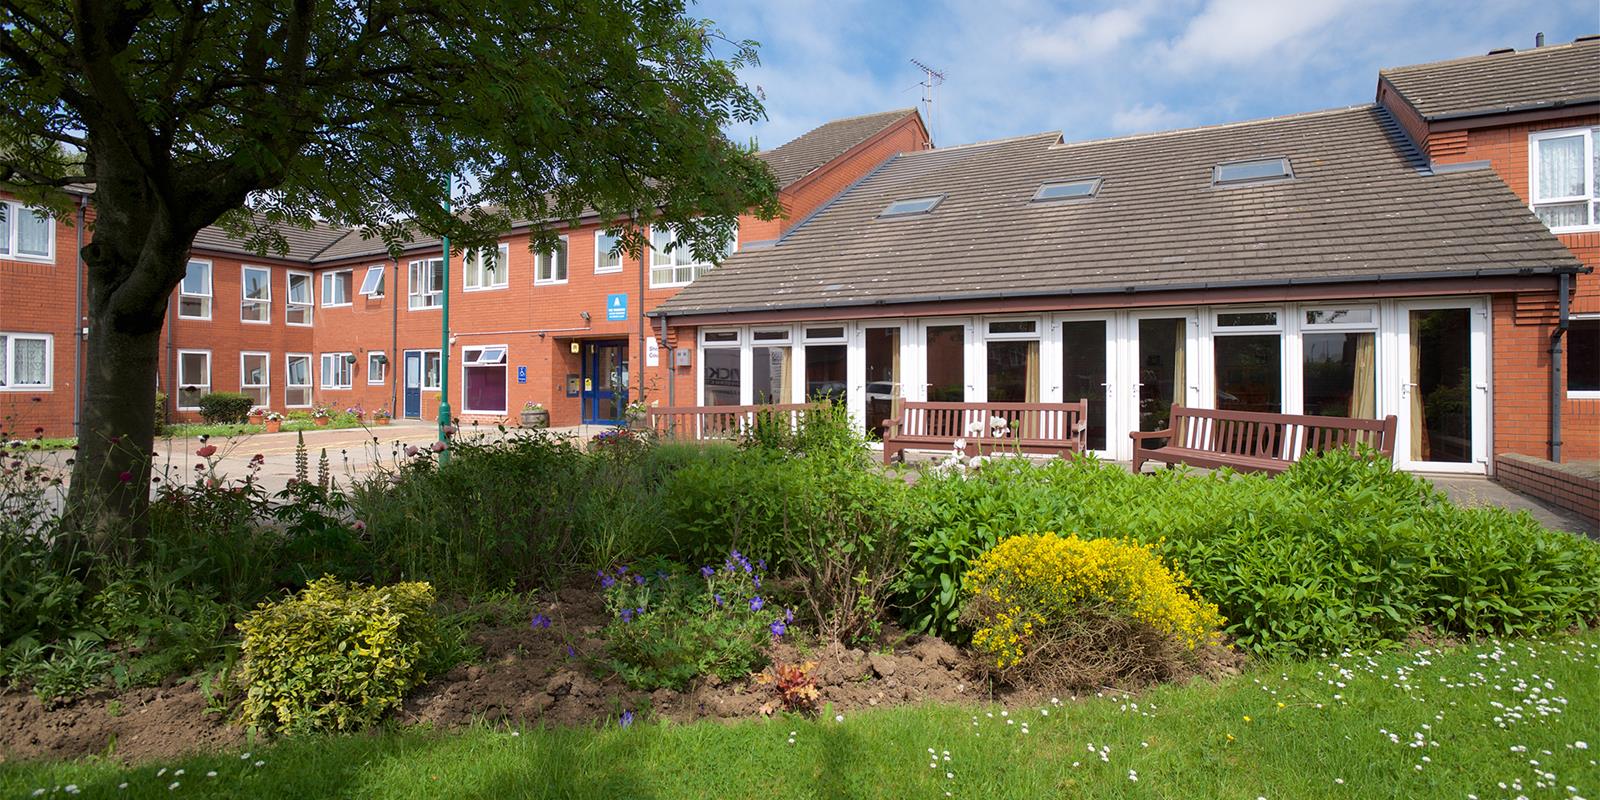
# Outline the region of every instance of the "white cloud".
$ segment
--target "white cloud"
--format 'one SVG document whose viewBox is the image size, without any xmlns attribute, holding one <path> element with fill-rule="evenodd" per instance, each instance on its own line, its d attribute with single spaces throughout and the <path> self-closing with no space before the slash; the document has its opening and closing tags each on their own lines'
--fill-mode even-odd
<svg viewBox="0 0 1600 800">
<path fill-rule="evenodd" d="M 1350 11 L 1358 3 L 1352 0 L 1211 0 L 1203 10 L 1191 20 L 1171 49 L 1171 55 L 1180 65 L 1189 66 L 1212 64 L 1240 65 L 1255 62 L 1284 48 Z"/>
<path fill-rule="evenodd" d="M 1110 116 L 1110 125 L 1113 130 L 1120 133 L 1135 133 L 1175 129 L 1191 125 L 1195 122 L 1189 114 L 1173 110 L 1160 102 L 1148 104 L 1140 103 L 1117 110 Z"/>
<path fill-rule="evenodd" d="M 1017 48 L 1019 55 L 1026 60 L 1048 64 L 1071 64 L 1104 56 L 1143 31 L 1146 15 L 1141 9 L 1117 8 L 1094 14 L 1075 15 L 1053 24 L 1027 27 L 1017 37 Z"/>
</svg>

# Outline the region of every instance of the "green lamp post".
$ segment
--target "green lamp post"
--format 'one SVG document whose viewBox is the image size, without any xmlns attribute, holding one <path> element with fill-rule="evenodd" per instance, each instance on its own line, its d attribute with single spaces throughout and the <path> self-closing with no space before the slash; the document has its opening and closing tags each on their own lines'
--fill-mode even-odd
<svg viewBox="0 0 1600 800">
<path fill-rule="evenodd" d="M 451 350 L 449 317 L 450 301 L 450 248 L 449 239 L 446 234 L 442 239 L 442 273 L 443 279 L 442 296 L 440 385 L 441 391 L 438 418 L 438 439 L 446 446 L 439 452 L 439 461 L 441 465 L 448 463 L 450 454 L 448 430 L 452 423 L 452 417 L 450 401 L 449 363 Z M 447 193 L 445 208 L 448 214 L 451 209 L 451 204 Z"/>
</svg>

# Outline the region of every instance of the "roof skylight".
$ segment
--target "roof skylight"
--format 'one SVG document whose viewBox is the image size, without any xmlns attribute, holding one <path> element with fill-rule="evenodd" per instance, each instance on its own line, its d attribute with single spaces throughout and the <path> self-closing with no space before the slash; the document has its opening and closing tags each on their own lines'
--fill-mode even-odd
<svg viewBox="0 0 1600 800">
<path fill-rule="evenodd" d="M 1214 168 L 1213 184 L 1219 186 L 1243 184 L 1289 179 L 1293 177 L 1289 160 L 1285 158 L 1264 159 L 1230 162 L 1219 164 Z"/>
<path fill-rule="evenodd" d="M 1035 195 L 1030 199 L 1034 202 L 1089 198 L 1096 195 L 1102 182 L 1101 178 L 1096 177 L 1078 180 L 1058 182 L 1048 182 L 1041 185 Z"/>
<path fill-rule="evenodd" d="M 943 194 L 934 196 L 904 199 L 891 202 L 879 216 L 883 217 L 900 216 L 927 213 L 931 212 L 944 198 Z"/>
</svg>

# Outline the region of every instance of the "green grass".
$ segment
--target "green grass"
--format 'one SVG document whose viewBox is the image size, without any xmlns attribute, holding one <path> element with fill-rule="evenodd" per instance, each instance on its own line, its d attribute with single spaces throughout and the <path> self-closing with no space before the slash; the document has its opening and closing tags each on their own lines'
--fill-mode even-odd
<svg viewBox="0 0 1600 800">
<path fill-rule="evenodd" d="M 181 423 L 169 425 L 164 429 L 162 436 L 168 438 L 194 438 L 202 435 L 220 437 L 247 435 L 263 433 L 265 429 L 264 425 L 252 424 L 236 424 Z M 364 423 L 352 416 L 340 414 L 330 418 L 330 425 L 318 426 L 310 419 L 300 419 L 292 418 L 282 421 L 281 432 L 343 429 L 360 427 L 375 423 Z"/>
<path fill-rule="evenodd" d="M 0 796 L 15 798 L 75 782 L 85 797 L 269 797 L 890 798 L 917 797 L 998 798 L 1069 797 L 1281 798 L 1594 797 L 1600 794 L 1600 635 L 1589 633 L 1566 640 L 1487 642 L 1451 652 L 1401 651 L 1267 665 L 1220 684 L 1164 687 L 1134 698 L 1107 698 L 1019 708 L 928 706 L 858 713 L 836 723 L 830 710 L 817 722 L 788 718 L 729 725 L 638 723 L 628 729 L 475 729 L 447 734 L 415 729 L 371 735 L 309 738 L 232 753 L 126 768 L 104 760 L 0 765 Z"/>
<path fill-rule="evenodd" d="M 60 437 L 56 438 L 44 437 L 35 437 L 21 440 L 25 448 L 33 450 L 48 451 L 66 450 L 74 447 L 77 443 L 76 437 Z M 1 440 L 0 444 L 5 444 Z"/>
</svg>

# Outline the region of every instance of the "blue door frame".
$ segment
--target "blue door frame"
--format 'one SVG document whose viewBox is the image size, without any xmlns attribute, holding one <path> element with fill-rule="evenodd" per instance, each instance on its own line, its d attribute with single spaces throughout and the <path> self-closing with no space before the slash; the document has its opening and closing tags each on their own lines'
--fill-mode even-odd
<svg viewBox="0 0 1600 800">
<path fill-rule="evenodd" d="M 627 379 L 627 341 L 590 341 L 583 344 L 582 363 L 582 389 L 580 394 L 582 422 L 586 424 L 621 424 L 624 420 L 624 409 L 628 402 Z"/>
<path fill-rule="evenodd" d="M 405 351 L 404 355 L 403 384 L 403 418 L 421 419 L 421 391 L 423 360 L 423 355 L 421 351 Z"/>
</svg>

